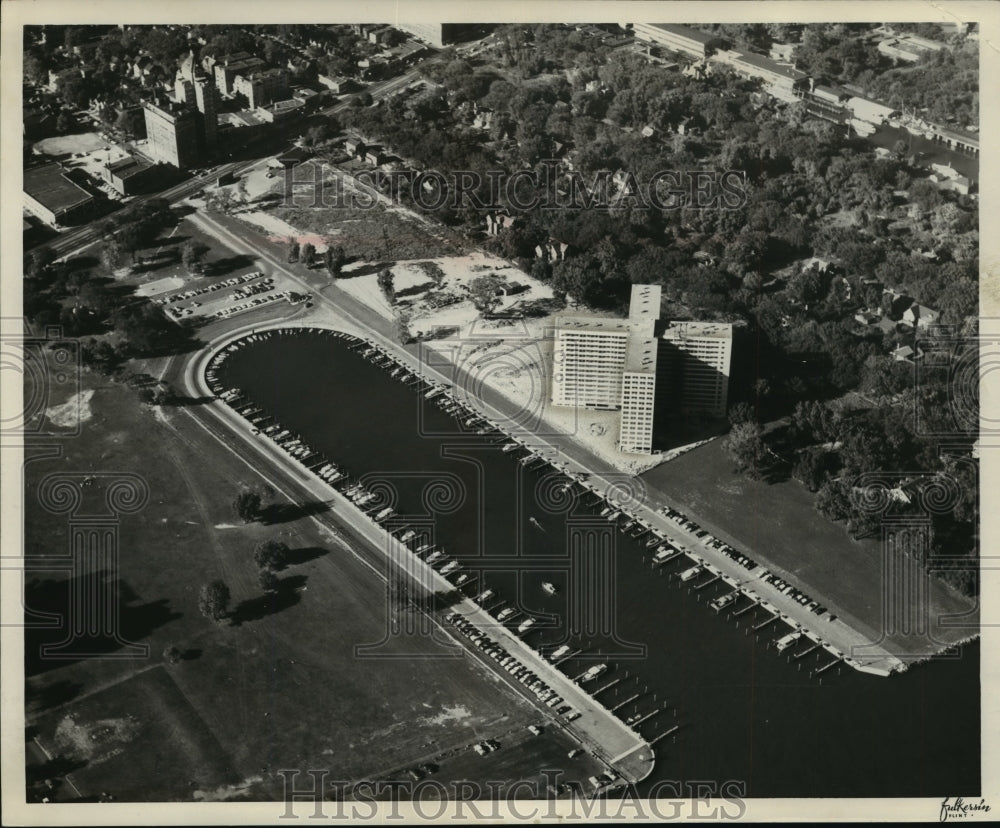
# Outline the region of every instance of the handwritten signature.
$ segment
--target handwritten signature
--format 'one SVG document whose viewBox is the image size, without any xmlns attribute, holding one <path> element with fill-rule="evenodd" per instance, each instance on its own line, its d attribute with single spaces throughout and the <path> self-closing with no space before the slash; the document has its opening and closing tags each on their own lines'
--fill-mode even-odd
<svg viewBox="0 0 1000 828">
<path fill-rule="evenodd" d="M 962 797 L 958 797 L 953 800 L 947 796 L 941 803 L 939 821 L 944 822 L 950 819 L 962 819 L 980 814 L 988 814 L 991 810 L 991 806 L 986 803 L 984 799 L 980 799 L 978 803 L 974 802 L 967 803 Z"/>
</svg>

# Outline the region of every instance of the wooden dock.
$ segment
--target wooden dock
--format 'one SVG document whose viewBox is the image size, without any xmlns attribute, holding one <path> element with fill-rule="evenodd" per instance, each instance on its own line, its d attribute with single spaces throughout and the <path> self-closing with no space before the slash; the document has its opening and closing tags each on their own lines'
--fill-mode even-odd
<svg viewBox="0 0 1000 828">
<path fill-rule="evenodd" d="M 648 743 L 652 746 L 656 744 L 659 741 L 665 737 L 674 733 L 680 728 L 680 725 L 675 725 L 675 726 L 657 736 Z"/>
</svg>

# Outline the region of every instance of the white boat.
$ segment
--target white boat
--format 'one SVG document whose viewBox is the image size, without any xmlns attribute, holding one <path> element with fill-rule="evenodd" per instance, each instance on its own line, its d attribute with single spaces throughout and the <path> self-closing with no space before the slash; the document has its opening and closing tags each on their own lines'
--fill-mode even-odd
<svg viewBox="0 0 1000 828">
<path fill-rule="evenodd" d="M 448 563 L 440 570 L 442 574 L 446 575 L 454 571 L 459 567 L 459 563 L 453 560 Z"/>
<path fill-rule="evenodd" d="M 535 622 L 533 618 L 528 618 L 519 625 L 517 629 L 520 634 L 528 630 Z"/>
<path fill-rule="evenodd" d="M 503 621 L 515 614 L 517 612 L 514 608 L 509 607 L 502 610 L 497 616 L 497 620 Z"/>
<path fill-rule="evenodd" d="M 700 565 L 696 565 L 682 572 L 680 576 L 681 581 L 687 582 L 697 576 L 702 571 L 702 567 Z"/>
<path fill-rule="evenodd" d="M 570 648 L 567 644 L 563 644 L 554 651 L 548 657 L 550 661 L 555 661 L 563 656 L 569 652 Z"/>
<path fill-rule="evenodd" d="M 583 682 L 590 681 L 604 673 L 608 669 L 607 665 L 602 663 L 602 664 L 595 665 L 589 668 L 579 681 Z"/>
<path fill-rule="evenodd" d="M 542 587 L 545 591 L 551 595 L 555 595 L 558 591 L 556 586 L 550 582 L 543 582 Z"/>
<path fill-rule="evenodd" d="M 791 646 L 802 636 L 802 632 L 796 631 L 790 633 L 779 639 L 776 643 L 776 648 L 779 653 Z"/>
</svg>

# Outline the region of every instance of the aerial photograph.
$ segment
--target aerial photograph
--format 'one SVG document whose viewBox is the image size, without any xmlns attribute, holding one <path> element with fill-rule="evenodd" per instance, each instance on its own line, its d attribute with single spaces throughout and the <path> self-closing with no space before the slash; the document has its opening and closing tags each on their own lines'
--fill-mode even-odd
<svg viewBox="0 0 1000 828">
<path fill-rule="evenodd" d="M 25 808 L 106 803 L 263 803 L 262 818 L 371 819 L 392 803 L 498 821 L 507 813 L 641 819 L 750 819 L 755 800 L 923 798 L 929 821 L 985 815 L 980 618 L 979 26 L 976 22 L 664 23 L 625 19 L 583 23 L 466 22 L 71 24 L 20 25 L 23 171 L 21 268 L 22 318 L 3 330 L 4 368 L 16 358 L 24 405 L 19 425 L 3 420 L 4 444 L 23 452 L 10 474 L 21 495 L 20 578 L 23 710 L 13 710 Z"/>
</svg>

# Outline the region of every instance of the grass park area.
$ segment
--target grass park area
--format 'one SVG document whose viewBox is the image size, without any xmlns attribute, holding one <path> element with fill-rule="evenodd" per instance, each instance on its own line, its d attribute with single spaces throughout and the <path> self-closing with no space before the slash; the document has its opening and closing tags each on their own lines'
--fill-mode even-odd
<svg viewBox="0 0 1000 828">
<path fill-rule="evenodd" d="M 842 524 L 830 522 L 813 508 L 815 496 L 794 478 L 768 484 L 734 472 L 732 460 L 718 438 L 643 474 L 641 478 L 671 499 L 681 509 L 698 516 L 699 523 L 711 533 L 744 550 L 765 567 L 800 585 L 837 615 L 878 640 L 883 629 L 882 612 L 885 591 L 897 585 L 887 584 L 883 572 L 883 551 L 880 537 L 853 541 Z M 963 614 L 972 610 L 975 603 L 932 577 L 928 580 L 931 625 L 936 640 L 953 643 L 969 635 L 969 627 L 938 625 L 936 620 L 948 614 Z M 921 637 L 904 633 L 893 639 L 900 653 L 907 653 L 912 645 L 923 646 Z M 922 566 L 908 559 L 905 565 L 913 567 L 913 578 Z"/>
<path fill-rule="evenodd" d="M 296 509 L 276 495 L 266 523 L 244 524 L 234 517 L 231 501 L 241 486 L 265 482 L 181 408 L 151 409 L 140 404 L 133 389 L 85 372 L 81 398 L 68 390 L 48 401 L 54 409 L 76 399 L 84 428 L 53 453 L 29 445 L 26 451 L 25 492 L 26 605 L 30 611 L 64 614 L 77 580 L 92 573 L 45 569 L 68 550 L 70 517 L 41 506 L 38 486 L 49 474 L 65 475 L 82 492 L 79 513 L 106 510 L 104 490 L 119 475 L 135 475 L 149 491 L 146 505 L 117 519 L 118 560 L 105 562 L 98 580 L 116 584 L 120 640 L 92 640 L 70 647 L 57 658 L 39 656 L 41 645 L 63 640 L 64 628 L 31 628 L 26 633 L 26 712 L 30 735 L 71 772 L 70 778 L 83 797 L 108 792 L 118 800 L 207 800 L 241 797 L 264 801 L 281 798 L 281 768 L 326 768 L 332 780 L 380 779 L 412 763 L 452 758 L 456 778 L 486 772 L 468 746 L 483 738 L 501 738 L 539 721 L 539 713 L 432 627 L 387 636 L 391 611 L 384 582 L 351 550 L 351 540 L 306 515 L 324 508 Z M 251 553 L 258 540 L 280 538 L 294 551 L 276 598 L 264 597 Z M 213 623 L 198 612 L 200 586 L 218 577 L 232 592 L 233 623 Z M 509 775 L 510 780 L 528 778 L 539 769 L 530 764 Z M 363 658 L 355 650 L 359 644 L 377 645 Z M 550 752 L 566 757 L 562 738 Z M 165 657 L 170 646 L 180 651 L 179 661 Z M 73 797 L 67 786 L 56 799 Z"/>
</svg>

